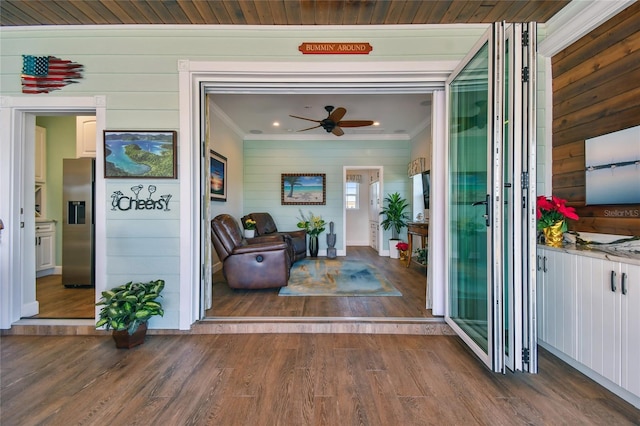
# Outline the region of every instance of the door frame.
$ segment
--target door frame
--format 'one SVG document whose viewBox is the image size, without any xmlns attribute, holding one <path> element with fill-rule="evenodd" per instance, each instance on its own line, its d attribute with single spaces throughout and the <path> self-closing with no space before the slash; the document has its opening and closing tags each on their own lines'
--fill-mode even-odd
<svg viewBox="0 0 640 426">
<path fill-rule="evenodd" d="M 5 223 L 5 228 L 2 232 L 0 246 L 0 329 L 7 329 L 22 317 L 36 314 L 38 307 L 35 297 L 35 247 L 29 248 L 33 239 L 29 237 L 35 233 L 35 218 L 24 210 L 25 194 L 34 189 L 28 186 L 34 179 L 26 179 L 28 173 L 35 173 L 32 161 L 35 148 L 32 136 L 35 129 L 35 115 L 85 115 L 90 114 L 96 116 L 96 134 L 101 135 L 106 125 L 106 96 L 70 97 L 56 97 L 2 96 L 0 100 L 0 150 L 4 153 L 0 157 L 0 192 L 9 195 L 8 202 L 0 204 L 0 215 Z M 106 206 L 104 202 L 100 205 L 100 200 L 105 200 L 106 189 L 104 179 L 96 179 L 96 235 L 105 235 L 106 221 Z M 96 262 L 96 295 L 106 288 L 106 275 L 105 262 Z M 96 259 L 105 259 L 106 243 L 105 239 L 96 239 Z M 103 168 L 103 153 L 97 149 L 96 175 L 101 177 Z M 33 131 L 26 127 L 28 123 L 33 123 L 34 127 Z M 22 259 L 21 253 L 30 253 Z M 15 226 L 16 222 L 24 225 Z"/>
</svg>

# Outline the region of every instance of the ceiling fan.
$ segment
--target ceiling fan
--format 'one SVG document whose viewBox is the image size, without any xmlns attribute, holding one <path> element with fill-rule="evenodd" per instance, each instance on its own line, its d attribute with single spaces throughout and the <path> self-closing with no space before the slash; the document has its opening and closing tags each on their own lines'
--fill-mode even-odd
<svg viewBox="0 0 640 426">
<path fill-rule="evenodd" d="M 299 132 L 305 131 L 321 127 L 328 133 L 332 133 L 337 136 L 341 136 L 345 133 L 340 127 L 363 127 L 372 125 L 374 122 L 370 120 L 341 120 L 346 113 L 346 109 L 342 107 L 339 107 L 334 110 L 334 106 L 325 106 L 325 110 L 329 113 L 328 117 L 322 120 L 316 120 L 298 116 L 290 115 L 291 117 L 320 123 L 316 126 L 300 130 Z"/>
</svg>

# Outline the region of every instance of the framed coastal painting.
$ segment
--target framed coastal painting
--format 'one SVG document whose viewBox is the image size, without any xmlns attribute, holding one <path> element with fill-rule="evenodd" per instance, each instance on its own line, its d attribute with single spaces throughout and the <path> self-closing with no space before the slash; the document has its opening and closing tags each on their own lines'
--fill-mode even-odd
<svg viewBox="0 0 640 426">
<path fill-rule="evenodd" d="M 177 131 L 139 131 L 117 130 L 104 130 L 104 172 L 105 178 L 160 178 L 173 179 L 177 178 L 177 164 L 176 153 Z"/>
<path fill-rule="evenodd" d="M 212 150 L 210 150 L 209 160 L 210 176 L 210 199 L 213 201 L 226 201 L 227 197 L 227 158 Z"/>
<path fill-rule="evenodd" d="M 281 205 L 326 205 L 326 174 L 302 173 L 281 174 Z"/>
</svg>

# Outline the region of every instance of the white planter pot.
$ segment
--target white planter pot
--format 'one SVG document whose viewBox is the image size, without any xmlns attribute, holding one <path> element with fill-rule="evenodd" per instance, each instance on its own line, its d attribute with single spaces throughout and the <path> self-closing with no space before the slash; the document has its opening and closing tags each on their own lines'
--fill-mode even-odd
<svg viewBox="0 0 640 426">
<path fill-rule="evenodd" d="M 399 251 L 396 247 L 396 245 L 402 240 L 396 239 L 390 239 L 389 242 L 389 248 L 390 258 L 397 259 L 399 258 Z"/>
<path fill-rule="evenodd" d="M 246 229 L 245 228 L 244 233 L 245 238 L 254 238 L 255 236 L 255 230 L 250 230 Z"/>
</svg>

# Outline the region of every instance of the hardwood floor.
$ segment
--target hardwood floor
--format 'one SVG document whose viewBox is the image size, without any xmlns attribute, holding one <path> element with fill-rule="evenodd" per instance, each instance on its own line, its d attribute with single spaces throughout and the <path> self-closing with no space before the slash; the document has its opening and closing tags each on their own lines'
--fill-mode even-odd
<svg viewBox="0 0 640 426">
<path fill-rule="evenodd" d="M 431 311 L 426 309 L 426 267 L 413 262 L 408 269 L 400 260 L 380 256 L 370 247 L 347 247 L 347 256 L 338 259 L 359 260 L 373 265 L 402 293 L 402 297 L 323 297 L 319 296 L 297 297 L 278 297 L 279 289 L 253 290 L 234 290 L 229 288 L 220 270 L 213 275 L 213 308 L 206 311 L 206 317 L 357 317 L 406 318 L 432 318 Z"/>
<path fill-rule="evenodd" d="M 67 288 L 62 285 L 62 275 L 50 275 L 36 279 L 36 299 L 39 303 L 39 314 L 29 318 L 54 319 L 93 319 L 95 315 L 95 288 Z"/>
<path fill-rule="evenodd" d="M 438 424 L 453 425 L 516 425 L 623 425 L 640 424 L 640 411 L 628 404 L 543 350 L 540 357 L 540 374 L 494 374 L 487 370 L 455 336 L 318 334 L 245 334 L 241 335 L 148 335 L 145 344 L 130 350 L 118 350 L 109 336 L 3 336 L 0 351 L 0 425 L 136 424 L 143 425 L 414 425 Z"/>
</svg>

